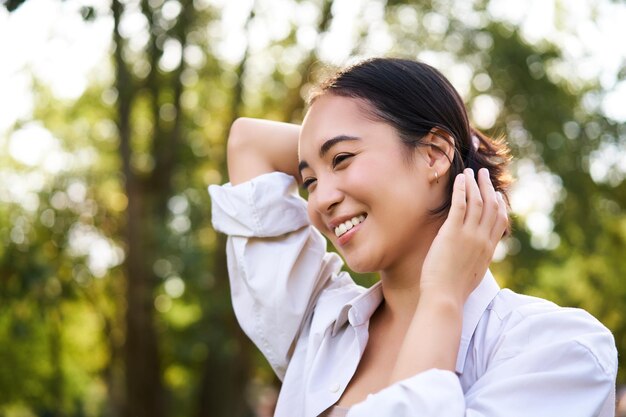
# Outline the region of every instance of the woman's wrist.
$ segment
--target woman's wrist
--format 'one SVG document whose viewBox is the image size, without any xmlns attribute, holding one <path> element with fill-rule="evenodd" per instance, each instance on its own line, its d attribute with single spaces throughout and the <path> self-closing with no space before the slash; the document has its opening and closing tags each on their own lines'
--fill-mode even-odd
<svg viewBox="0 0 626 417">
<path fill-rule="evenodd" d="M 429 289 L 428 291 L 421 293 L 414 315 L 400 350 L 390 383 L 394 383 L 432 368 L 454 371 L 462 331 L 463 309 L 463 303 L 458 301 L 458 298 L 438 289 Z"/>
<path fill-rule="evenodd" d="M 453 283 L 439 282 L 429 282 L 427 283 L 423 283 L 420 287 L 419 303 L 428 308 L 446 309 L 450 311 L 462 311 L 465 302 L 467 297 L 467 294 L 461 292 L 457 285 Z"/>
<path fill-rule="evenodd" d="M 421 290 L 416 313 L 427 311 L 432 311 L 443 314 L 450 317 L 455 317 L 462 316 L 464 301 L 465 301 L 463 296 L 456 294 L 444 288 L 436 287 L 429 287 Z"/>
</svg>

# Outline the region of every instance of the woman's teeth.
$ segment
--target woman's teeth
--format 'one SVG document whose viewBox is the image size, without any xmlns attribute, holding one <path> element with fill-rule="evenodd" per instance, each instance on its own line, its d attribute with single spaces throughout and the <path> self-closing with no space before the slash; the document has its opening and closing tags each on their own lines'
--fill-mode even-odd
<svg viewBox="0 0 626 417">
<path fill-rule="evenodd" d="M 335 233 L 337 237 L 339 237 L 344 234 L 355 226 L 359 224 L 365 220 L 365 216 L 363 215 L 358 215 L 360 216 L 356 216 L 349 220 L 341 224 L 335 228 Z"/>
</svg>

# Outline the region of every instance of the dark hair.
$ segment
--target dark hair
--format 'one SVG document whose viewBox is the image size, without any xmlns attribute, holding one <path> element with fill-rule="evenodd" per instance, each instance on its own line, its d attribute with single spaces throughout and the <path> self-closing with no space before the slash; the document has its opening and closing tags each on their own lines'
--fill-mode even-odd
<svg viewBox="0 0 626 417">
<path fill-rule="evenodd" d="M 434 128 L 439 128 L 453 138 L 455 152 L 450 171 L 447 198 L 440 207 L 433 211 L 435 215 L 443 215 L 449 210 L 454 178 L 466 168 L 472 168 L 477 175 L 479 168 L 488 168 L 495 191 L 500 191 L 508 203 L 507 189 L 511 182 L 507 167 L 510 159 L 508 146 L 502 138 L 495 140 L 488 137 L 470 126 L 465 106 L 460 96 L 448 80 L 436 69 L 424 63 L 404 59 L 386 58 L 376 58 L 366 60 L 342 70 L 321 84 L 308 100 L 312 103 L 319 96 L 326 94 L 362 99 L 369 105 L 366 109 L 377 119 L 388 123 L 396 129 L 403 143 L 412 149 L 418 146 L 424 146 L 422 138 Z"/>
</svg>

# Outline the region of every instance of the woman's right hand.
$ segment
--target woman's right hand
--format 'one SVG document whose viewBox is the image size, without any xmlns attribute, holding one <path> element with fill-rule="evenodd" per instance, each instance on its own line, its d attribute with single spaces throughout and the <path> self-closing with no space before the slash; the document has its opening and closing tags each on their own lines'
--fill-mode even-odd
<svg viewBox="0 0 626 417">
<path fill-rule="evenodd" d="M 299 125 L 259 119 L 243 118 L 238 118 L 231 127 L 227 147 L 227 158 L 229 177 L 231 184 L 235 185 L 249 180 L 265 173 L 280 171 L 293 176 L 301 183 L 300 175 L 298 171 L 298 157 L 297 153 L 300 130 Z"/>
</svg>

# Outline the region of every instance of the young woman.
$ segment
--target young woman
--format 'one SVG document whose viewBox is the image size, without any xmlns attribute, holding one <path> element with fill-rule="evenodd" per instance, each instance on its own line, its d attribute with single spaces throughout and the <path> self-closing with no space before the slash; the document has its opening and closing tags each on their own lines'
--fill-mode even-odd
<svg viewBox="0 0 626 417">
<path fill-rule="evenodd" d="M 506 180 L 507 149 L 470 128 L 463 102 L 448 81 L 436 70 L 422 63 L 396 59 L 372 59 L 343 70 L 320 87 L 301 126 L 251 119 L 238 119 L 232 127 L 228 145 L 229 185 L 211 187 L 214 228 L 229 235 L 227 248 L 233 303 L 240 325 L 261 350 L 283 383 L 275 416 L 424 417 L 613 416 L 617 357 L 613 337 L 599 322 L 582 310 L 561 308 L 549 302 L 500 289 L 487 268 L 496 245 L 507 229 Z M 353 271 L 379 271 L 381 281 L 368 289 L 357 286 L 346 272 L 341 272 L 342 262 L 336 254 L 326 252 L 325 235 Z M 296 181 L 308 190 L 308 202 L 298 197 Z"/>
</svg>

